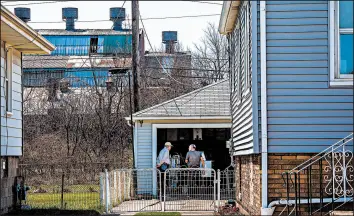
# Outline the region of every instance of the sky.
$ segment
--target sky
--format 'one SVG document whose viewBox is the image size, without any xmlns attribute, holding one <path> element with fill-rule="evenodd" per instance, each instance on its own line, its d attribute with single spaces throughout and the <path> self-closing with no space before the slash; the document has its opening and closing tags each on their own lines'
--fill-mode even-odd
<svg viewBox="0 0 354 216">
<path fill-rule="evenodd" d="M 203 1 L 199 2 L 187 1 L 139 1 L 140 12 L 142 18 L 182 16 L 190 16 L 216 14 L 215 16 L 198 17 L 192 18 L 143 20 L 147 34 L 154 48 L 161 47 L 162 31 L 178 31 L 178 39 L 183 45 L 193 50 L 193 44 L 198 43 L 204 34 L 203 29 L 207 27 L 208 22 L 213 23 L 218 26 L 222 5 L 222 1 Z M 79 12 L 79 21 L 96 20 L 108 20 L 104 22 L 77 22 L 74 28 L 83 29 L 106 29 L 112 27 L 112 23 L 109 19 L 109 7 L 121 7 L 124 1 L 66 1 L 62 2 L 54 1 L 0 1 L 3 5 L 13 12 L 15 7 L 29 7 L 31 10 L 31 22 L 28 24 L 35 29 L 65 29 L 65 23 L 30 23 L 33 22 L 46 22 L 61 21 L 62 7 L 77 7 Z M 124 5 L 126 9 L 126 15 L 131 17 L 131 1 L 126 1 Z M 150 47 L 145 37 L 145 49 L 150 51 Z"/>
</svg>

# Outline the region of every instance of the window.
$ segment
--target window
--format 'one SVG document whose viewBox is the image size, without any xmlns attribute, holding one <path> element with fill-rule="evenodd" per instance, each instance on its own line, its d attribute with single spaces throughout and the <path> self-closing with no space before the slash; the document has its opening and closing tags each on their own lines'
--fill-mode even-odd
<svg viewBox="0 0 354 216">
<path fill-rule="evenodd" d="M 98 37 L 94 37 L 90 38 L 90 53 L 97 53 L 98 47 Z"/>
<path fill-rule="evenodd" d="M 239 105 L 241 102 L 241 72 L 242 74 L 241 65 L 241 55 L 242 57 L 241 50 L 241 34 L 240 21 L 238 20 L 236 24 L 235 30 L 233 32 L 231 36 L 231 68 L 233 76 L 232 79 L 233 86 L 232 87 L 233 92 L 232 96 L 232 100 L 236 102 L 236 105 Z"/>
<path fill-rule="evenodd" d="M 5 82 L 5 92 L 6 106 L 6 110 L 8 114 L 12 112 L 12 56 L 13 53 L 11 48 L 7 50 L 6 57 L 6 63 Z"/>
<path fill-rule="evenodd" d="M 244 32 L 243 30 L 244 36 L 244 71 L 245 92 L 245 96 L 247 96 L 250 91 L 251 84 L 250 81 L 250 43 L 251 45 L 250 40 L 250 10 L 249 1 L 244 1 L 243 9 L 244 11 Z"/>
<path fill-rule="evenodd" d="M 331 1 L 330 4 L 330 68 L 331 86 L 353 85 L 353 21 L 353 1 Z"/>
</svg>

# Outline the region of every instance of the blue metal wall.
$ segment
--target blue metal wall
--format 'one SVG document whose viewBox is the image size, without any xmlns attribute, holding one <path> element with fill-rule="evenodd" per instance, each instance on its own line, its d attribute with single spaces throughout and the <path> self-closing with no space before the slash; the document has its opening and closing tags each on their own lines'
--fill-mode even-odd
<svg viewBox="0 0 354 216">
<path fill-rule="evenodd" d="M 100 54 L 125 53 L 131 53 L 131 39 L 132 41 L 131 35 L 102 35 L 98 36 L 70 35 L 62 35 L 58 36 L 46 35 L 42 35 L 49 41 L 57 47 L 50 55 L 76 55 L 82 56 L 89 55 L 90 41 L 91 37 L 98 37 L 98 45 L 97 43 L 98 48 L 97 53 Z"/>
<path fill-rule="evenodd" d="M 268 151 L 274 153 L 297 152 L 318 152 L 346 136 L 353 131 L 353 87 L 347 88 L 335 88 L 329 86 L 329 64 L 328 11 L 329 5 L 328 1 L 267 1 L 266 5 L 267 27 L 267 66 L 268 146 Z"/>
</svg>

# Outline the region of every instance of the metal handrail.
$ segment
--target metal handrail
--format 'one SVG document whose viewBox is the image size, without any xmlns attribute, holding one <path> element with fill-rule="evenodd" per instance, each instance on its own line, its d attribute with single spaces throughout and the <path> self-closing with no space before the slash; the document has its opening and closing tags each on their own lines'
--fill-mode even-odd
<svg viewBox="0 0 354 216">
<path fill-rule="evenodd" d="M 290 174 L 295 172 L 298 173 L 303 170 L 312 165 L 320 159 L 324 157 L 335 150 L 336 150 L 344 145 L 349 142 L 353 140 L 353 133 L 351 133 L 351 134 L 332 145 L 327 148 L 301 164 L 289 171 L 287 172 L 290 173 Z M 302 165 L 304 167 L 300 169 L 299 169 Z M 337 147 L 333 148 L 335 145 Z M 306 164 L 308 164 L 306 166 L 305 166 L 304 165 Z M 320 158 L 318 158 L 315 157 L 319 157 Z M 338 145 L 339 143 L 340 145 Z"/>
<path fill-rule="evenodd" d="M 353 155 L 353 150 L 348 148 L 352 145 L 347 143 L 352 143 L 354 149 L 353 138 L 353 133 L 352 133 L 327 148 L 289 171 L 281 173 L 286 189 L 287 198 L 285 203 L 280 201 L 274 201 L 275 205 L 285 204 L 286 208 L 283 209 L 282 213 L 287 209 L 287 215 L 296 214 L 294 215 L 299 215 L 301 211 L 300 206 L 304 205 L 308 206 L 306 212 L 312 215 L 319 212 L 327 212 L 330 208 L 329 212 L 335 211 L 349 202 L 353 202 L 354 190 L 350 183 L 354 181 L 352 173 L 354 164 Z M 296 193 L 290 193 L 292 189 Z M 321 207 L 317 209 L 316 204 Z M 329 164 L 323 164 L 324 161 Z M 337 203 L 343 203 L 340 205 Z"/>
</svg>

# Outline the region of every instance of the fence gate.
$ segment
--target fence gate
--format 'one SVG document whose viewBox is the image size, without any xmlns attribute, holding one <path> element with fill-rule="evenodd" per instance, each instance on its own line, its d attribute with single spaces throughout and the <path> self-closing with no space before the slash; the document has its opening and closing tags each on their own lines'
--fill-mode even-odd
<svg viewBox="0 0 354 216">
<path fill-rule="evenodd" d="M 164 176 L 164 197 L 164 211 L 210 211 L 215 210 L 217 198 L 217 178 L 215 170 L 211 169 L 193 168 L 185 169 L 187 168 L 172 168 L 165 171 Z"/>
</svg>

